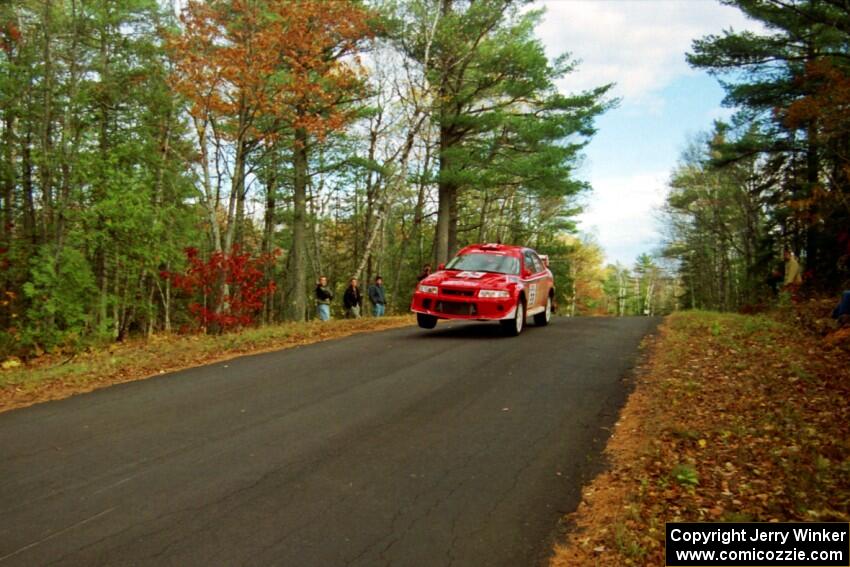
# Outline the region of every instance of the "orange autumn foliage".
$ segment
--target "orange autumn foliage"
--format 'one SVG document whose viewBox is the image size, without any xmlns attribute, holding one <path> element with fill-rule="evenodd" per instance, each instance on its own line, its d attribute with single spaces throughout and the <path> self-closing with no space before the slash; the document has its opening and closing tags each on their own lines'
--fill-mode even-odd
<svg viewBox="0 0 850 567">
<path fill-rule="evenodd" d="M 805 72 L 795 81 L 807 94 L 785 107 L 777 107 L 774 112 L 786 126 L 792 129 L 802 129 L 813 128 L 816 135 L 816 144 L 821 150 L 825 150 L 836 159 L 836 166 L 829 174 L 833 176 L 831 185 L 815 184 L 807 197 L 787 201 L 786 205 L 792 209 L 797 219 L 810 227 L 824 220 L 823 212 L 847 204 L 841 192 L 835 190 L 835 183 L 846 185 L 850 180 L 850 155 L 846 141 L 850 138 L 850 75 L 846 69 L 827 58 L 820 58 L 806 64 Z M 824 209 L 823 205 L 833 205 Z"/>
<path fill-rule="evenodd" d="M 585 279 L 577 279 L 575 283 L 575 291 L 577 299 L 577 303 L 576 308 L 577 314 L 587 316 L 604 316 L 608 314 L 605 299 L 605 295 L 602 283 L 598 278 L 594 279 L 587 278 Z"/>
<path fill-rule="evenodd" d="M 19 28 L 12 22 L 8 21 L 0 25 L 0 49 L 6 53 L 6 56 L 11 56 L 14 46 L 19 43 L 22 37 L 22 34 Z"/>
<path fill-rule="evenodd" d="M 240 0 L 203 2 L 190 0 L 182 11 L 183 33 L 168 36 L 167 43 L 174 64 L 171 85 L 189 100 L 192 115 L 200 119 L 225 119 L 235 131 L 230 134 L 232 138 L 256 138 L 272 137 L 284 127 L 301 129 L 321 139 L 329 132 L 340 128 L 352 118 L 353 111 L 342 100 L 362 83 L 364 71 L 357 56 L 359 43 L 374 36 L 373 14 L 361 6 L 349 1 L 299 0 Z"/>
<path fill-rule="evenodd" d="M 808 63 L 804 74 L 799 80 L 807 87 L 808 94 L 789 105 L 785 113 L 784 123 L 791 128 L 800 128 L 816 122 L 819 144 L 828 145 L 843 163 L 843 173 L 846 180 L 850 180 L 850 154 L 847 150 L 846 142 L 850 135 L 850 73 L 830 60 L 822 58 Z"/>
<path fill-rule="evenodd" d="M 799 128 L 813 121 L 818 121 L 819 134 L 828 139 L 838 135 L 846 135 L 850 130 L 850 82 L 850 78 L 845 69 L 840 68 L 827 59 L 818 59 L 807 64 L 805 73 L 800 79 L 810 93 L 788 105 L 785 117 L 785 124 L 792 128 Z"/>
</svg>

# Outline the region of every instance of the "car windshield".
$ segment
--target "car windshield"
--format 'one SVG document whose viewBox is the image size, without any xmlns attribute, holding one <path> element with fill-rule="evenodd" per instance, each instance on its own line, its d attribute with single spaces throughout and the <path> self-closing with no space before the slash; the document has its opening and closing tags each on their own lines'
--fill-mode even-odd
<svg viewBox="0 0 850 567">
<path fill-rule="evenodd" d="M 474 253 L 454 257 L 447 265 L 445 269 L 454 270 L 476 271 L 509 274 L 519 274 L 519 260 L 512 256 L 508 256 L 492 254 Z"/>
</svg>

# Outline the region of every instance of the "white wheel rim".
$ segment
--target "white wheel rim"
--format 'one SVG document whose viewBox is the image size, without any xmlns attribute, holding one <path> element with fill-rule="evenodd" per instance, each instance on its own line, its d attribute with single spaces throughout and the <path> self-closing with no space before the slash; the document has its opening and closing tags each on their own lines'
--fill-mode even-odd
<svg viewBox="0 0 850 567">
<path fill-rule="evenodd" d="M 546 322 L 549 322 L 551 317 L 551 297 L 549 297 L 548 299 L 547 297 L 547 302 L 545 310 L 545 318 Z"/>
<path fill-rule="evenodd" d="M 521 332 L 524 322 L 525 316 L 524 309 L 522 303 L 519 303 L 517 307 L 516 322 L 516 329 L 517 333 Z"/>
</svg>

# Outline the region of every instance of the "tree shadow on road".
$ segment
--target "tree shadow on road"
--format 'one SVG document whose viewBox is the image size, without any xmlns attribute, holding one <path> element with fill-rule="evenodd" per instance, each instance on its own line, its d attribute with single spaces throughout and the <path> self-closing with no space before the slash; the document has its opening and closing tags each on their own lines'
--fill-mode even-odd
<svg viewBox="0 0 850 567">
<path fill-rule="evenodd" d="M 512 338 L 505 335 L 501 327 L 498 323 L 485 322 L 477 322 L 463 323 L 453 322 L 451 323 L 441 323 L 433 330 L 422 330 L 421 333 L 414 335 L 415 338 L 446 339 L 456 339 L 461 338 L 472 339 L 476 338 L 487 339 L 507 339 Z M 523 331 L 519 338 L 527 333 L 536 332 L 535 325 L 529 323 Z"/>
</svg>

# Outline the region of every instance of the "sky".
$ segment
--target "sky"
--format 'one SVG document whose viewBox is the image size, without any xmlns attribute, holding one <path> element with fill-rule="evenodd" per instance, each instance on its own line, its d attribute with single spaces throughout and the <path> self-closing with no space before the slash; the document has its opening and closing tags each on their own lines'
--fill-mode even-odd
<svg viewBox="0 0 850 567">
<path fill-rule="evenodd" d="M 688 141 L 710 128 L 714 119 L 730 117 L 731 110 L 722 107 L 723 91 L 716 79 L 687 65 L 685 55 L 694 39 L 727 29 L 759 29 L 736 9 L 711 0 L 541 0 L 536 4 L 547 9 L 537 32 L 551 58 L 566 52 L 581 62 L 578 69 L 563 79 L 558 86 L 565 94 L 609 83 L 616 83 L 612 94 L 622 102 L 597 120 L 598 132 L 585 150 L 585 159 L 577 174 L 592 185 L 593 191 L 583 199 L 585 210 L 579 217 L 579 231 L 593 235 L 603 248 L 608 262 L 632 266 L 638 254 L 658 252 L 662 242 L 659 208 L 666 194 L 668 179 Z"/>
</svg>

